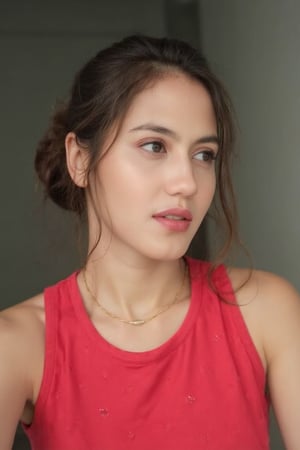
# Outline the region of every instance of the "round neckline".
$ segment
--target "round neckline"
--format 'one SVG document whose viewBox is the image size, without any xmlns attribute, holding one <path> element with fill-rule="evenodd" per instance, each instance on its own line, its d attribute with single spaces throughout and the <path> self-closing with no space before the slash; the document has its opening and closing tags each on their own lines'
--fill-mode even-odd
<svg viewBox="0 0 300 450">
<path fill-rule="evenodd" d="M 183 320 L 177 330 L 164 342 L 157 347 L 152 349 L 140 352 L 135 352 L 122 349 L 107 341 L 95 327 L 86 310 L 84 304 L 80 291 L 77 278 L 79 271 L 76 271 L 70 278 L 70 296 L 73 307 L 81 328 L 102 350 L 114 357 L 130 363 L 137 364 L 144 362 L 148 362 L 160 358 L 174 350 L 185 338 L 197 318 L 197 311 L 199 310 L 202 300 L 202 293 L 203 271 L 198 268 L 202 266 L 201 262 L 188 257 L 185 258 L 188 265 L 191 287 L 191 297 L 189 307 Z"/>
</svg>

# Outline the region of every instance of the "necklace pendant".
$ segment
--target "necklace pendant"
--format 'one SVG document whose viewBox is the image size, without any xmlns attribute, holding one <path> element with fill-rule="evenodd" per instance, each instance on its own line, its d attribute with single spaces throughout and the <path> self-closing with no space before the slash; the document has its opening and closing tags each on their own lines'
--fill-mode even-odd
<svg viewBox="0 0 300 450">
<path fill-rule="evenodd" d="M 137 326 L 145 324 L 146 321 L 144 320 L 137 320 L 139 319 L 135 320 L 128 321 L 128 324 Z"/>
</svg>

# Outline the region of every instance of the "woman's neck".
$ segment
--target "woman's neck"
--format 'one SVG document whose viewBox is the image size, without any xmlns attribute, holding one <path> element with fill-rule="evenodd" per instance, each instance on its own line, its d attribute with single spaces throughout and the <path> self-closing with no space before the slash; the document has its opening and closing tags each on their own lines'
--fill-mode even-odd
<svg viewBox="0 0 300 450">
<path fill-rule="evenodd" d="M 189 295 L 188 277 L 184 280 L 186 265 L 184 259 L 179 259 L 172 261 L 156 261 L 139 258 L 124 261 L 122 258 L 114 258 L 108 252 L 100 258 L 96 258 L 96 255 L 91 255 L 86 266 L 86 281 L 88 288 L 85 287 L 85 293 L 88 297 L 92 295 L 101 305 L 113 314 L 130 319 L 138 317 L 146 317 L 174 301 L 181 300 Z"/>
</svg>

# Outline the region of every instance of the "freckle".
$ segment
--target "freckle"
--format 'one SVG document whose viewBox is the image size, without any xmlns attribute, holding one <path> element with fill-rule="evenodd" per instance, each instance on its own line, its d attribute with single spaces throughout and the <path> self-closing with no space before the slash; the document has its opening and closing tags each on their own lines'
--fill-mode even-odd
<svg viewBox="0 0 300 450">
<path fill-rule="evenodd" d="M 99 408 L 99 412 L 102 417 L 107 417 L 109 414 L 108 410 L 105 408 Z"/>
<path fill-rule="evenodd" d="M 135 433 L 134 433 L 131 431 L 129 431 L 127 435 L 127 437 L 131 440 L 133 440 L 135 437 Z"/>
<path fill-rule="evenodd" d="M 196 401 L 196 397 L 193 397 L 195 396 L 189 394 L 189 395 L 186 396 L 186 399 L 187 403 L 192 404 Z"/>
</svg>

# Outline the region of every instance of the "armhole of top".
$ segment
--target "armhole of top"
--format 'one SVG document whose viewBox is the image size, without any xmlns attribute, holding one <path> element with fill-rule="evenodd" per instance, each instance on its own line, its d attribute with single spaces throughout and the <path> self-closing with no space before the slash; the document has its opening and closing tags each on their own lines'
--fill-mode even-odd
<svg viewBox="0 0 300 450">
<path fill-rule="evenodd" d="M 47 400 L 50 391 L 54 373 L 56 352 L 57 330 L 58 311 L 57 306 L 58 298 L 56 286 L 52 286 L 44 290 L 45 325 L 45 343 L 44 364 L 42 378 L 39 392 L 34 408 L 33 421 L 29 425 L 22 423 L 24 429 L 30 436 L 30 431 L 34 429 L 37 425 L 42 411 Z"/>
<path fill-rule="evenodd" d="M 220 265 L 216 270 L 213 276 L 216 288 L 222 296 L 219 300 L 221 309 L 235 329 L 240 340 L 244 347 L 256 373 L 263 386 L 265 386 L 266 376 L 266 371 L 258 351 L 251 336 L 250 332 L 241 311 L 241 306 L 237 303 L 237 299 L 229 276 L 225 265 Z"/>
</svg>

